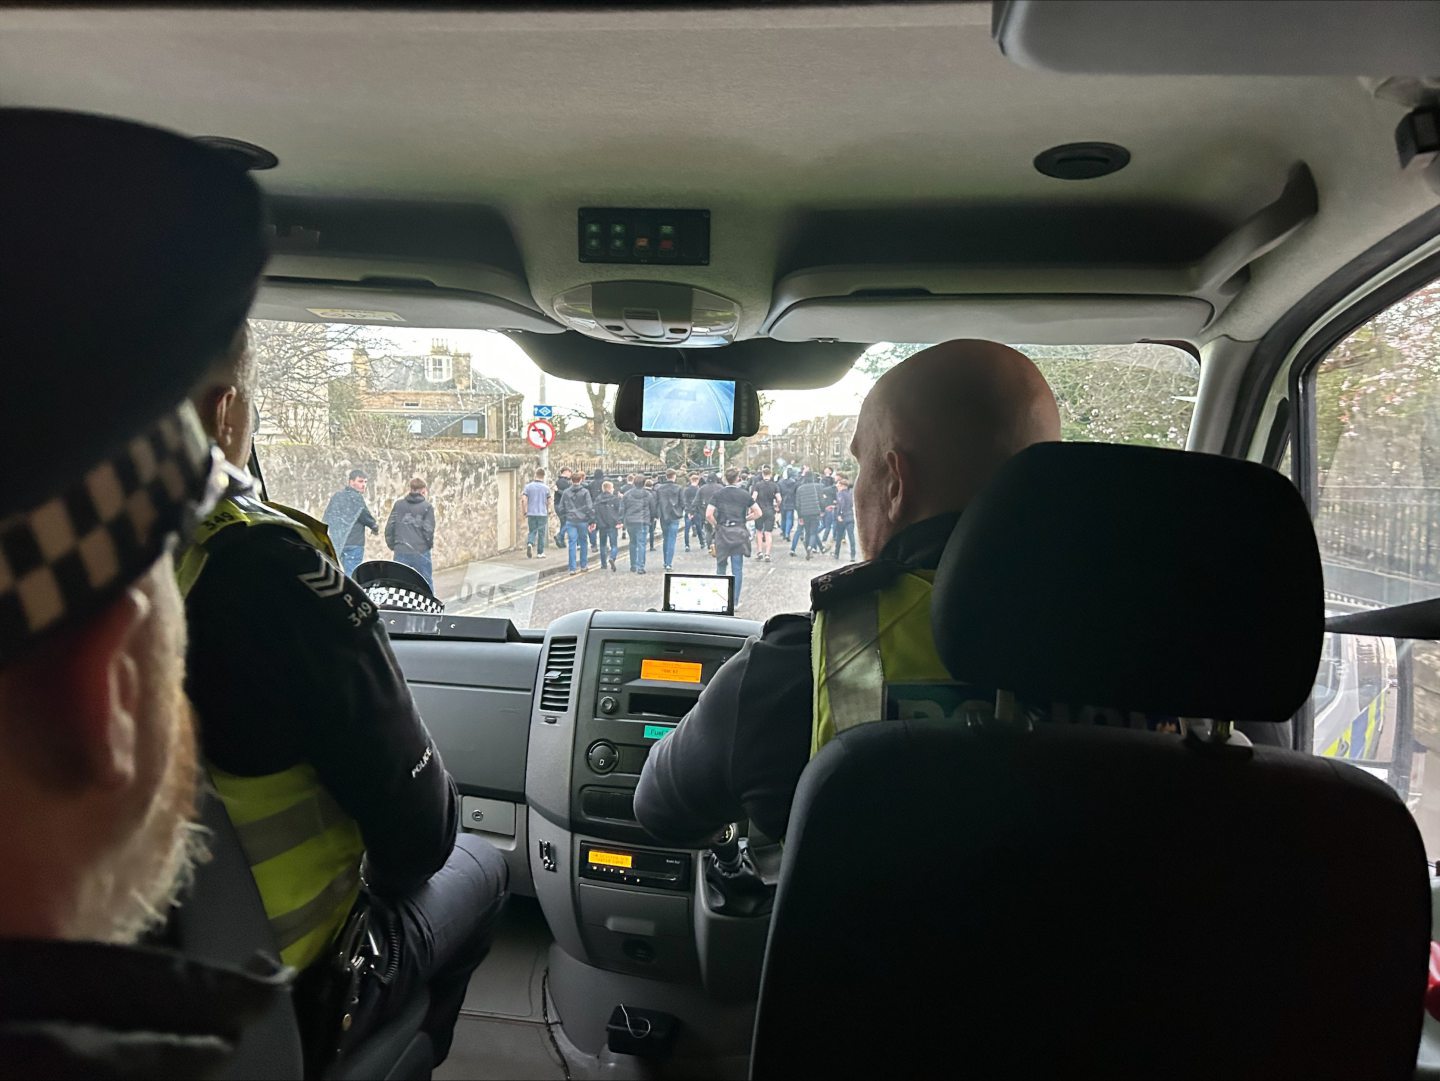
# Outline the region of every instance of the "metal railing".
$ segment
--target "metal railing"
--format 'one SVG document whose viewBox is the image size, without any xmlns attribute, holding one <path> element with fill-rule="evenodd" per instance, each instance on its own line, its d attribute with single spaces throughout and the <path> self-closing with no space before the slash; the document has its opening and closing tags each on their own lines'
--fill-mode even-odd
<svg viewBox="0 0 1440 1081">
<path fill-rule="evenodd" d="M 1407 486 L 1388 487 L 1327 484 L 1321 487 L 1315 526 L 1322 556 L 1327 563 L 1342 563 L 1383 574 L 1427 582 L 1440 581 L 1440 488 Z"/>
</svg>

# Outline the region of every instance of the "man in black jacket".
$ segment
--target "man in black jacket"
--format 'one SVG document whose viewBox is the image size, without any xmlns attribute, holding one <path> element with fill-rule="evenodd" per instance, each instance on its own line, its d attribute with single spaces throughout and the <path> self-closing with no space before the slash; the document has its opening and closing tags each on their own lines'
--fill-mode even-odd
<svg viewBox="0 0 1440 1081">
<path fill-rule="evenodd" d="M 585 483 L 585 472 L 577 471 L 566 488 L 562 490 L 557 500 L 557 511 L 564 523 L 563 531 L 567 544 L 569 574 L 573 575 L 588 570 L 589 533 L 595 520 L 593 497 Z"/>
<path fill-rule="evenodd" d="M 676 470 L 668 469 L 662 482 L 656 486 L 654 491 L 662 534 L 662 558 L 665 571 L 672 571 L 678 533 L 684 513 L 682 488 L 676 483 Z"/>
<path fill-rule="evenodd" d="M 863 403 L 851 450 L 858 463 L 856 516 L 866 561 L 817 578 L 812 599 L 878 590 L 905 571 L 933 571 L 962 509 L 1007 458 L 1032 443 L 1059 439 L 1059 414 L 1052 394 L 1036 367 L 1023 355 L 997 343 L 955 340 L 917 353 L 884 375 Z M 797 781 L 810 756 L 814 713 L 810 614 L 778 616 L 719 669 L 678 727 L 650 751 L 635 794 L 635 817 L 648 832 L 665 843 L 694 847 L 706 844 L 723 824 L 747 818 L 770 838 L 784 838 Z M 935 401 L 953 403 L 958 412 L 947 426 L 930 423 Z"/>
<path fill-rule="evenodd" d="M 702 547 L 708 548 L 714 543 L 715 535 L 715 526 L 709 521 L 708 509 L 715 497 L 724 487 L 716 474 L 711 473 L 706 476 L 697 493 L 697 506 L 705 532 L 702 538 Z"/>
<path fill-rule="evenodd" d="M 622 519 L 628 537 L 631 573 L 646 574 L 647 535 L 654 512 L 654 496 L 651 490 L 637 484 L 624 493 L 622 500 Z"/>
<path fill-rule="evenodd" d="M 217 1076 L 249 1022 L 286 997 L 285 974 L 204 964 L 140 942 L 160 925 L 207 848 L 194 824 L 199 783 L 194 716 L 183 694 L 185 622 L 169 552 L 197 515 L 206 514 L 224 486 L 219 464 L 184 395 L 212 361 L 232 345 L 250 304 L 265 259 L 260 194 L 251 180 L 222 155 L 172 133 L 112 119 L 44 110 L 0 109 L 0 138 L 7 164 L 0 176 L 0 233 L 7 270 L 0 305 L 6 355 L 36 362 L 8 364 L 0 405 L 0 457 L 17 465 L 0 489 L 0 1033 L 0 1077 L 180 1078 Z"/>
<path fill-rule="evenodd" d="M 791 544 L 790 555 L 794 558 L 797 545 L 803 543 L 805 547 L 805 557 L 808 561 L 819 548 L 818 535 L 824 511 L 822 492 L 818 476 L 811 471 L 801 475 L 799 484 L 796 489 L 795 500 L 797 517 Z"/>
<path fill-rule="evenodd" d="M 704 507 L 699 505 L 699 495 L 700 479 L 698 474 L 690 473 L 688 480 L 688 485 L 682 489 L 682 504 L 685 516 L 685 522 L 683 536 L 685 552 L 691 551 L 691 535 L 694 534 L 697 544 L 703 544 L 703 532 L 702 528 Z"/>
<path fill-rule="evenodd" d="M 601 494 L 594 500 L 594 508 L 596 524 L 596 544 L 602 570 L 607 566 L 614 572 L 618 553 L 617 531 L 622 516 L 621 498 L 615 494 L 613 482 L 606 480 L 601 484 Z"/>
<path fill-rule="evenodd" d="M 795 510 L 795 494 L 798 483 L 793 467 L 787 467 L 785 475 L 778 483 L 780 498 L 781 530 L 784 540 L 790 540 L 794 524 Z"/>
<path fill-rule="evenodd" d="M 434 545 L 435 519 L 433 505 L 427 500 L 428 488 L 424 480 L 417 477 L 410 480 L 408 494 L 394 504 L 385 528 L 385 538 L 397 562 L 411 567 L 421 574 L 433 589 L 433 578 L 431 554 Z"/>
<path fill-rule="evenodd" d="M 362 469 L 356 468 L 349 471 L 346 485 L 332 495 L 323 515 L 331 540 L 339 554 L 342 568 L 347 575 L 352 575 L 356 567 L 364 560 L 365 529 L 377 534 L 380 527 L 364 501 L 368 485 L 368 474 Z"/>
</svg>

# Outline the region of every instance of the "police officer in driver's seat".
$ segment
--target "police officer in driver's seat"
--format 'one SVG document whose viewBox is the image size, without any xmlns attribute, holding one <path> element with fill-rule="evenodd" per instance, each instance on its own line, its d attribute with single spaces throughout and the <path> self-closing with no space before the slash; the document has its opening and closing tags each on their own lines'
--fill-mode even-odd
<svg viewBox="0 0 1440 1081">
<path fill-rule="evenodd" d="M 201 743 L 212 783 L 236 826 L 284 962 L 302 971 L 295 992 L 312 1066 L 321 1063 L 335 1042 L 331 1012 L 316 1009 L 328 989 L 326 962 L 357 904 L 367 907 L 381 956 L 372 960 L 385 979 L 369 986 L 361 1014 L 373 1028 L 428 986 L 432 1002 L 423 1027 L 435 1047 L 435 1065 L 446 1057 L 470 976 L 484 957 L 507 894 L 508 870 L 499 850 L 473 834 L 457 837 L 460 797 L 416 709 L 370 596 L 342 572 L 323 525 L 295 511 L 270 505 L 237 485 L 201 525 L 176 569 L 190 628 L 187 689 L 199 715 Z M 248 462 L 252 436 L 255 365 L 242 336 L 191 394 L 202 423 L 237 471 Z M 364 1035 L 357 1030 L 342 1037 L 351 1045 Z"/>
<path fill-rule="evenodd" d="M 1060 439 L 1059 415 L 1053 394 L 1035 365 L 1018 351 L 987 341 L 957 339 L 917 353 L 881 377 L 863 403 L 850 452 L 860 465 L 853 494 L 860 546 L 870 560 L 814 579 L 811 615 L 780 615 L 717 672 L 683 722 L 651 751 L 635 795 L 636 818 L 651 834 L 668 843 L 702 846 L 726 823 L 747 818 L 769 837 L 784 837 L 797 781 L 808 760 L 841 730 L 892 714 L 885 688 L 950 682 L 931 640 L 929 600 L 935 569 L 958 516 L 1003 462 L 1030 444 Z"/>
</svg>

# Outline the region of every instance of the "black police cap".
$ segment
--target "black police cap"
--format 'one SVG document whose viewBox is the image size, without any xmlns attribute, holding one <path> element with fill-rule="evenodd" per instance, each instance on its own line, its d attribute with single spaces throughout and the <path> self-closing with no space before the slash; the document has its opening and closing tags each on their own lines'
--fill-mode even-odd
<svg viewBox="0 0 1440 1081">
<path fill-rule="evenodd" d="M 374 560 L 361 563 L 356 569 L 353 578 L 365 591 L 378 608 L 407 610 L 435 614 L 444 614 L 444 605 L 435 596 L 431 586 L 419 572 L 408 566 L 395 561 Z"/>
<path fill-rule="evenodd" d="M 0 142 L 6 163 L 0 175 L 0 461 L 7 462 L 5 485 L 0 486 L 0 664 L 41 635 L 100 605 L 148 569 L 172 537 L 216 494 L 215 456 L 184 399 L 235 339 L 253 298 L 266 257 L 260 192 L 243 170 L 224 155 L 169 132 L 109 118 L 46 110 L 0 109 Z"/>
<path fill-rule="evenodd" d="M 45 110 L 0 109 L 0 141 L 6 165 L 0 173 L 0 334 L 4 392 L 0 396 L 0 460 L 9 463 L 0 496 L 0 515 L 38 502 L 184 399 L 233 338 L 249 310 L 266 257 L 260 192 L 250 177 L 227 156 L 176 134 L 112 118 Z"/>
</svg>

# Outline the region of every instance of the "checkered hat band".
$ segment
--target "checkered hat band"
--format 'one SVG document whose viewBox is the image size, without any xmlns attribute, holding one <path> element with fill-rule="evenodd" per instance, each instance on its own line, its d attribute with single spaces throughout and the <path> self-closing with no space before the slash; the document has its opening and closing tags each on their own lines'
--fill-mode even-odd
<svg viewBox="0 0 1440 1081">
<path fill-rule="evenodd" d="M 0 520 L 0 666 L 9 661 L 43 635 L 100 606 L 150 568 L 174 535 L 189 530 L 218 495 L 216 455 L 188 403 L 182 403 L 46 503 Z"/>
<path fill-rule="evenodd" d="M 444 604 L 438 600 L 404 588 L 377 585 L 366 587 L 366 593 L 379 609 L 406 610 L 438 615 L 444 614 Z"/>
</svg>

